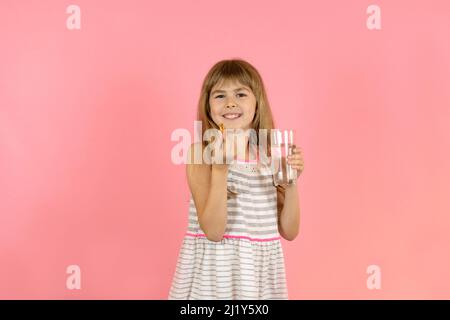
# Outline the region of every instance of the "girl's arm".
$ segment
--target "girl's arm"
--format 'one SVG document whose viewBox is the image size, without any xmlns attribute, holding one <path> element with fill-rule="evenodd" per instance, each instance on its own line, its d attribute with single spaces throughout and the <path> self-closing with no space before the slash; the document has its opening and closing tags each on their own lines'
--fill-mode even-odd
<svg viewBox="0 0 450 320">
<path fill-rule="evenodd" d="M 280 234 L 287 240 L 291 241 L 295 239 L 298 234 L 299 230 L 300 217 L 299 200 L 296 185 L 293 184 L 286 187 L 277 187 L 278 228 Z M 301 149 L 296 146 L 294 146 L 292 155 L 288 156 L 288 162 L 296 171 L 298 179 L 304 168 L 304 163 Z"/>
<path fill-rule="evenodd" d="M 282 191 L 277 188 L 277 196 L 278 218 L 278 229 L 281 236 L 287 240 L 292 241 L 297 237 L 299 230 L 300 217 L 299 200 L 298 194 L 297 190 L 296 185 L 289 185 Z"/>
<path fill-rule="evenodd" d="M 193 164 L 193 144 L 188 152 L 191 156 L 191 162 L 187 164 L 186 170 L 189 187 L 192 194 L 197 211 L 197 214 L 200 227 L 205 234 L 208 240 L 217 242 L 222 240 L 227 224 L 227 183 L 228 165 L 223 165 Z M 199 148 L 203 151 L 200 144 Z"/>
</svg>

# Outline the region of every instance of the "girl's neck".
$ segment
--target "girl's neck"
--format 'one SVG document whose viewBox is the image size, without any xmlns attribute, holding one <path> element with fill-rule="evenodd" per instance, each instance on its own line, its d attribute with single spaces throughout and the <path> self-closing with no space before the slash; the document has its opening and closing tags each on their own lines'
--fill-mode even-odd
<svg viewBox="0 0 450 320">
<path fill-rule="evenodd" d="M 250 144 L 248 142 L 245 149 L 245 154 L 243 155 L 238 152 L 237 155 L 236 159 L 240 162 L 252 163 L 257 162 L 258 158 L 258 155 L 257 148 L 251 148 Z"/>
</svg>

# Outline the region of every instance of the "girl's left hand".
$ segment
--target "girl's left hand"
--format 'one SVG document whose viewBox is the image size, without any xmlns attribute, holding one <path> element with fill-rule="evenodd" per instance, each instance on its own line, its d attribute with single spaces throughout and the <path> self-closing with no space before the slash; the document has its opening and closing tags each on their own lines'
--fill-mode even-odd
<svg viewBox="0 0 450 320">
<path fill-rule="evenodd" d="M 304 163 L 301 149 L 297 148 L 294 144 L 293 153 L 291 156 L 288 156 L 288 164 L 292 165 L 292 169 L 296 169 L 297 174 L 297 178 L 300 176 L 304 168 Z"/>
</svg>

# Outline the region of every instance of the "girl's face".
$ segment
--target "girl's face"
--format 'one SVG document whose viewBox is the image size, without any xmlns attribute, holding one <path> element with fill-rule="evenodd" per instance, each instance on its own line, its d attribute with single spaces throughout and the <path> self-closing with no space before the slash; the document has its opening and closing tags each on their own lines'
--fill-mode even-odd
<svg viewBox="0 0 450 320">
<path fill-rule="evenodd" d="M 218 126 L 222 122 L 225 128 L 236 129 L 242 129 L 246 130 L 251 128 L 251 124 L 255 115 L 256 105 L 256 99 L 251 89 L 237 82 L 232 82 L 228 80 L 223 82 L 220 86 L 216 84 L 211 90 L 209 101 L 211 109 L 211 117 Z"/>
</svg>

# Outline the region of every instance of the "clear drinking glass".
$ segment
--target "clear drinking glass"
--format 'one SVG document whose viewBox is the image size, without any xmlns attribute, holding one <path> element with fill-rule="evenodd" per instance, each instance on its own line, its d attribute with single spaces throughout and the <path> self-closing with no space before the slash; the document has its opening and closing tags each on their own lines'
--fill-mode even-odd
<svg viewBox="0 0 450 320">
<path fill-rule="evenodd" d="M 275 186 L 281 185 L 285 185 L 296 184 L 297 173 L 295 169 L 293 169 L 291 165 L 287 163 L 287 156 L 291 155 L 293 154 L 294 142 L 294 130 L 289 130 L 271 129 L 271 167 Z"/>
</svg>

